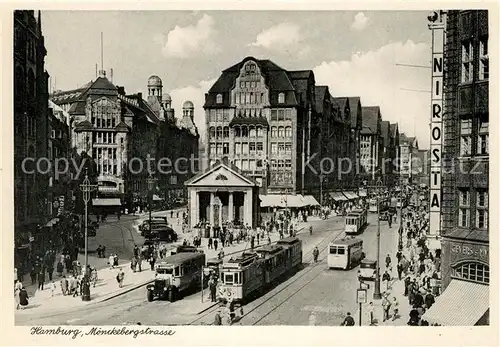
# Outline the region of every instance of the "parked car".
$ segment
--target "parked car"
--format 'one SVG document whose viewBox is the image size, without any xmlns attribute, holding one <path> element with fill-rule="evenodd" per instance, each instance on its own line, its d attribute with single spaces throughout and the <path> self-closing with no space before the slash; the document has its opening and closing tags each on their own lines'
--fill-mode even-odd
<svg viewBox="0 0 500 347">
<path fill-rule="evenodd" d="M 358 277 L 360 280 L 371 281 L 375 281 L 377 268 L 377 261 L 373 260 L 363 259 L 360 264 L 360 268 L 358 271 Z"/>
<path fill-rule="evenodd" d="M 144 235 L 146 238 L 151 239 L 158 242 L 176 242 L 178 238 L 177 233 L 170 227 L 166 224 L 152 223 L 150 231 L 146 231 Z"/>
<path fill-rule="evenodd" d="M 141 236 L 145 236 L 146 233 L 149 232 L 149 219 L 145 219 L 138 227 L 141 232 Z M 168 225 L 166 217 L 152 217 L 151 220 L 151 224 L 166 224 Z"/>
</svg>

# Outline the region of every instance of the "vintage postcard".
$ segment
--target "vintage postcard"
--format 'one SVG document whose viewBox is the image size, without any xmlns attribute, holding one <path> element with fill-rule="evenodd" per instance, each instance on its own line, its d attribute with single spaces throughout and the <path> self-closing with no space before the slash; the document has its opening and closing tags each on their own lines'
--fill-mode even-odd
<svg viewBox="0 0 500 347">
<path fill-rule="evenodd" d="M 3 13 L 4 99 L 13 100 L 3 117 L 2 180 L 6 193 L 3 264 L 3 317 L 13 328 L 3 329 L 9 345 L 86 343 L 129 344 L 311 345 L 384 344 L 499 344 L 493 328 L 498 322 L 498 237 L 497 198 L 491 177 L 490 158 L 498 157 L 497 116 L 490 122 L 490 112 L 498 112 L 498 4 L 473 5 L 431 2 L 420 5 L 357 3 L 303 3 L 236 4 L 157 3 L 72 5 L 48 3 L 10 6 Z"/>
</svg>

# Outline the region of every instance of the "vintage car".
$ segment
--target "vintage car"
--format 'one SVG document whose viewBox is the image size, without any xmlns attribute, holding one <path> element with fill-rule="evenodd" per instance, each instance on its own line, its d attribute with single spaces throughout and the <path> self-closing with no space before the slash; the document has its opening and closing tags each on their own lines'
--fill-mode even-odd
<svg viewBox="0 0 500 347">
<path fill-rule="evenodd" d="M 198 252 L 182 252 L 166 258 L 155 266 L 155 281 L 151 284 L 147 285 L 147 300 L 150 302 L 156 298 L 163 299 L 167 299 L 172 303 L 181 297 L 182 293 L 188 290 L 196 291 L 197 289 L 201 289 L 203 267 L 205 266 L 206 257 L 204 253 Z"/>
<path fill-rule="evenodd" d="M 358 278 L 359 280 L 370 281 L 375 281 L 377 268 L 377 261 L 373 260 L 363 259 L 360 264 L 360 267 L 358 271 Z"/>
<path fill-rule="evenodd" d="M 147 239 L 152 240 L 158 242 L 165 242 L 169 243 L 172 242 L 176 242 L 178 237 L 177 233 L 169 226 L 163 223 L 156 223 L 151 225 L 151 230 L 146 232 L 145 231 L 143 236 Z"/>
</svg>

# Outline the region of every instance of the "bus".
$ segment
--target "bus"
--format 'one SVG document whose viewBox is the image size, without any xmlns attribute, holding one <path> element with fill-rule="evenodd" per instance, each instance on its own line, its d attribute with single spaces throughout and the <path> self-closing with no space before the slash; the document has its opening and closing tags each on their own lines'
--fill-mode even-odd
<svg viewBox="0 0 500 347">
<path fill-rule="evenodd" d="M 363 240 L 354 238 L 352 239 L 344 239 L 333 241 L 329 244 L 328 250 L 329 250 L 327 260 L 328 268 L 343 269 L 349 269 L 354 267 L 362 261 L 365 255 L 363 251 Z"/>
<path fill-rule="evenodd" d="M 350 212 L 345 218 L 345 225 L 344 232 L 348 235 L 356 234 L 360 233 L 367 223 L 367 209 L 357 209 Z"/>
</svg>

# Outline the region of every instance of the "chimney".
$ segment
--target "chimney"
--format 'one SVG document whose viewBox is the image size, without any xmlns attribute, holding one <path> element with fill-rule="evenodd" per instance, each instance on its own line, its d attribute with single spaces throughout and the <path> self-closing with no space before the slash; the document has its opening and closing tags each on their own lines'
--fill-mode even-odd
<svg viewBox="0 0 500 347">
<path fill-rule="evenodd" d="M 106 76 L 106 71 L 104 70 L 100 70 L 99 73 L 99 77 L 105 78 Z"/>
</svg>

